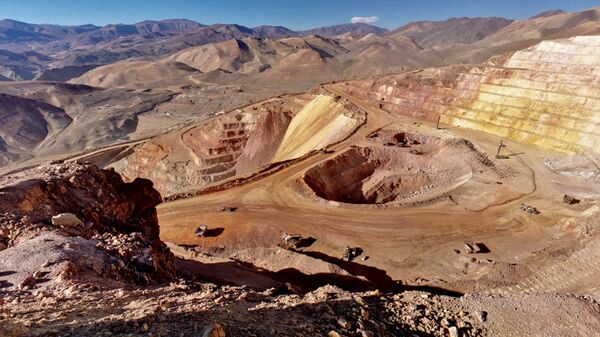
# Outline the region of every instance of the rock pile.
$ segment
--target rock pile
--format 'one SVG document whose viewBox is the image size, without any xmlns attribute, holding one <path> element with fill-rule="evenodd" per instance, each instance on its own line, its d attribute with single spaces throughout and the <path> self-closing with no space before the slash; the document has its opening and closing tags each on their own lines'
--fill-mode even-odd
<svg viewBox="0 0 600 337">
<path fill-rule="evenodd" d="M 530 214 L 539 215 L 541 212 L 535 207 L 529 205 L 523 204 L 521 204 L 520 209 L 525 212 Z"/>
<path fill-rule="evenodd" d="M 172 279 L 175 271 L 173 255 L 159 238 L 159 230 L 155 206 L 162 201 L 160 194 L 155 190 L 149 180 L 138 179 L 126 184 L 119 175 L 113 171 L 99 169 L 91 164 L 75 163 L 59 163 L 40 167 L 0 178 L 0 272 L 0 282 L 7 288 L 26 290 L 38 287 L 58 287 L 67 282 L 90 283 L 102 286 L 116 286 L 129 283 L 146 284 L 158 283 Z"/>
<path fill-rule="evenodd" d="M 479 327 L 486 319 L 487 313 L 480 311 L 471 312 L 450 310 L 446 308 L 440 297 L 424 293 L 419 294 L 410 293 L 406 294 L 399 294 L 393 295 L 389 301 L 385 304 L 390 322 L 407 328 L 411 331 L 417 331 L 425 334 L 429 336 L 449 336 L 453 337 L 462 336 L 484 336 L 485 332 Z"/>
</svg>

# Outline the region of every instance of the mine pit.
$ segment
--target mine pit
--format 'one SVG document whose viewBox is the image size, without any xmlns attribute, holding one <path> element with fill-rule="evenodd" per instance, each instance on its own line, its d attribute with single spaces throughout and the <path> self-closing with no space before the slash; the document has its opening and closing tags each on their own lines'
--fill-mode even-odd
<svg viewBox="0 0 600 337">
<path fill-rule="evenodd" d="M 317 197 L 327 200 L 350 204 L 385 204 L 422 202 L 442 196 L 470 179 L 472 171 L 468 161 L 472 159 L 467 148 L 452 140 L 443 140 L 433 136 L 400 132 L 391 134 L 383 132 L 374 137 L 368 138 L 385 146 L 354 147 L 329 160 L 312 167 L 303 175 L 303 181 Z M 389 146 L 390 142 L 397 146 Z"/>
<path fill-rule="evenodd" d="M 415 154 L 421 154 L 425 152 L 433 151 L 444 145 L 444 140 L 441 138 L 430 134 L 413 131 L 400 131 L 392 129 L 384 129 L 373 132 L 366 136 L 368 140 L 374 143 L 388 147 L 398 147 L 411 148 L 414 155 Z"/>
<path fill-rule="evenodd" d="M 123 26 L 50 26 L 0 19 L 0 189 L 0 337 L 43 336 L 423 336 L 600 336 L 600 6 L 572 14 L 559 10 L 515 13 L 524 20 L 495 17 L 462 17 L 440 21 L 414 22 L 388 30 L 372 25 L 341 24 L 299 32 L 276 26 L 203 25 L 189 20 L 144 21 Z M 301 3 L 276 9 L 281 21 L 304 10 Z M 351 21 L 375 22 L 376 17 L 353 17 Z"/>
</svg>

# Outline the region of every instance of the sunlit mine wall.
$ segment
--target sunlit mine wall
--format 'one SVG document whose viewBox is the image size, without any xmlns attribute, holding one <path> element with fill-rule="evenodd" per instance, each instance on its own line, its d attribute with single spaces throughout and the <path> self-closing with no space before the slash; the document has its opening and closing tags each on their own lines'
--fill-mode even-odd
<svg viewBox="0 0 600 337">
<path fill-rule="evenodd" d="M 353 89 L 359 94 L 366 95 L 378 101 L 382 108 L 392 112 L 434 121 L 441 115 L 441 123 L 487 132 L 509 139 L 565 152 L 600 152 L 600 36 L 581 36 L 567 40 L 545 41 L 533 47 L 498 58 L 479 66 L 455 66 L 431 69 L 383 78 L 368 87 Z"/>
</svg>

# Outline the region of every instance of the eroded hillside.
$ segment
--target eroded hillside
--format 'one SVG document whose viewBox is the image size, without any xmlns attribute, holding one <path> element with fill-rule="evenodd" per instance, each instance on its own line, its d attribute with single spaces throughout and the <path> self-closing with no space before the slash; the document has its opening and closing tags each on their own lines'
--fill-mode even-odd
<svg viewBox="0 0 600 337">
<path fill-rule="evenodd" d="M 5 93 L 0 96 L 4 123 L 0 127 L 0 136 L 3 146 L 0 163 L 7 170 L 9 164 L 23 162 L 29 159 L 36 161 L 44 158 L 61 157 L 131 139 L 138 128 L 139 116 L 153 110 L 161 103 L 171 100 L 173 94 L 166 91 L 157 91 L 151 92 L 110 89 L 103 90 L 86 86 L 47 82 L 20 82 L 22 83 L 0 86 L 0 92 Z"/>
</svg>

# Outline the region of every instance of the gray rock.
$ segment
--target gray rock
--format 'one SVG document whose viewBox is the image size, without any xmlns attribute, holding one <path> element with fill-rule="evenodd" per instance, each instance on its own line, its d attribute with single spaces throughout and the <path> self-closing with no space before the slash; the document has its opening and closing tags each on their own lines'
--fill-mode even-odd
<svg viewBox="0 0 600 337">
<path fill-rule="evenodd" d="M 56 226 L 71 228 L 79 227 L 83 227 L 83 223 L 75 214 L 69 213 L 62 213 L 52 217 L 52 224 Z"/>
</svg>

